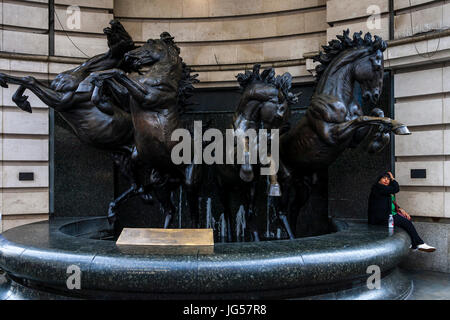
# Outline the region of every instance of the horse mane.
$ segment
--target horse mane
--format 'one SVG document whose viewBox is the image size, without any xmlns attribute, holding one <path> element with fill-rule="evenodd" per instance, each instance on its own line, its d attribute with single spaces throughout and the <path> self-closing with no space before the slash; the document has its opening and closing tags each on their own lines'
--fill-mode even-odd
<svg viewBox="0 0 450 320">
<path fill-rule="evenodd" d="M 194 89 L 194 84 L 201 82 L 197 79 L 199 75 L 197 74 L 191 75 L 191 68 L 187 66 L 179 56 L 181 51 L 179 47 L 176 44 L 173 37 L 167 32 L 163 32 L 160 36 L 160 40 L 165 43 L 168 47 L 169 51 L 174 56 L 179 57 L 182 66 L 182 71 L 181 78 L 178 83 L 178 91 L 177 95 L 178 99 L 178 104 L 183 111 L 186 106 L 193 104 L 188 101 L 192 96 Z"/>
<path fill-rule="evenodd" d="M 292 77 L 290 73 L 286 73 L 281 76 L 275 76 L 275 71 L 273 68 L 265 69 L 261 74 L 260 72 L 261 64 L 255 64 L 251 72 L 247 70 L 245 73 L 241 73 L 236 76 L 242 90 L 244 90 L 250 85 L 255 82 L 263 82 L 274 86 L 283 92 L 284 95 L 290 104 L 293 104 L 297 102 L 297 96 L 290 91 L 292 87 Z"/>
<path fill-rule="evenodd" d="M 325 50 L 314 57 L 313 60 L 320 63 L 316 68 L 316 79 L 318 82 L 333 60 L 343 52 L 349 49 L 361 49 L 365 48 L 369 49 L 369 53 L 374 53 L 378 50 L 385 51 L 387 47 L 387 43 L 380 37 L 375 35 L 373 39 L 371 33 L 366 33 L 363 39 L 362 35 L 362 31 L 354 33 L 353 38 L 350 38 L 350 30 L 348 29 L 343 31 L 343 35 L 337 35 L 338 40 L 334 39 L 329 42 L 328 45 L 321 47 Z"/>
<path fill-rule="evenodd" d="M 182 76 L 178 84 L 178 102 L 181 107 L 185 107 L 192 104 L 188 100 L 192 97 L 194 89 L 194 84 L 201 82 L 197 79 L 199 75 L 197 74 L 191 75 L 191 68 L 187 66 L 183 61 L 182 63 Z"/>
<path fill-rule="evenodd" d="M 171 36 L 170 33 L 166 32 L 162 32 L 160 36 L 160 40 L 161 40 L 167 44 L 170 48 L 174 49 L 177 53 L 179 55 L 181 51 L 174 41 L 174 37 Z"/>
</svg>

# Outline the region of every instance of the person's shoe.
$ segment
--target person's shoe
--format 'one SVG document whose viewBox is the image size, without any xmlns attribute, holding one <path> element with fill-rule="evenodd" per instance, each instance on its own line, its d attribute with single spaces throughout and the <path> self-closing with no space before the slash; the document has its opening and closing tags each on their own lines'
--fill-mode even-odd
<svg viewBox="0 0 450 320">
<path fill-rule="evenodd" d="M 425 252 L 432 252 L 436 251 L 436 248 L 435 248 L 424 243 L 425 244 L 418 245 L 418 250 Z"/>
<path fill-rule="evenodd" d="M 409 248 L 411 249 L 409 250 L 416 251 L 419 249 L 416 247 L 413 248 L 413 246 L 411 244 Z"/>
</svg>

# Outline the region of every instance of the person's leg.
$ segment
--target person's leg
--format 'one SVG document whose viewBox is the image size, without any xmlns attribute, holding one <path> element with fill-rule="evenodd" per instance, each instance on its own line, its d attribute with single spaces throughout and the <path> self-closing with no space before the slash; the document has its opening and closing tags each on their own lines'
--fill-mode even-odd
<svg viewBox="0 0 450 320">
<path fill-rule="evenodd" d="M 400 227 L 402 228 L 410 235 L 412 243 L 412 248 L 416 249 L 418 245 L 424 244 L 424 242 L 420 237 L 417 232 L 412 222 L 402 216 L 398 214 L 394 216 L 394 226 Z"/>
</svg>

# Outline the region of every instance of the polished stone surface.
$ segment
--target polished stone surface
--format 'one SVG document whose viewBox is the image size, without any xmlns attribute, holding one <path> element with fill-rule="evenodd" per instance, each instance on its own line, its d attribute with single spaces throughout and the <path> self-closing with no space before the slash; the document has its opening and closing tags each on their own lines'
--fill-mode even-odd
<svg viewBox="0 0 450 320">
<path fill-rule="evenodd" d="M 115 298 L 154 298 L 159 299 L 176 298 L 207 298 L 253 299 L 264 298 L 299 298 L 353 289 L 349 297 L 356 298 L 365 296 L 368 265 L 378 265 L 387 283 L 392 283 L 382 297 L 390 299 L 405 297 L 410 288 L 408 280 L 396 272 L 396 267 L 409 252 L 410 239 L 402 229 L 390 234 L 387 228 L 335 221 L 334 227 L 337 232 L 321 236 L 288 241 L 274 241 L 255 243 L 216 243 L 212 256 L 195 253 L 183 254 L 176 250 L 157 252 L 140 247 L 118 248 L 114 241 L 88 239 L 102 237 L 108 226 L 104 218 L 84 219 L 56 219 L 51 221 L 28 225 L 7 231 L 0 238 L 0 265 L 16 282 L 28 287 L 46 291 L 52 291 L 62 295 L 94 299 Z M 82 274 L 82 290 L 70 291 L 66 289 L 67 268 L 72 265 L 78 266 Z M 343 292 L 340 298 L 346 298 Z"/>
<path fill-rule="evenodd" d="M 54 211 L 53 215 L 56 217 L 89 217 L 101 215 L 103 211 L 106 217 L 109 204 L 114 198 L 114 171 L 113 162 L 108 153 L 83 144 L 75 135 L 69 125 L 55 112 L 54 142 L 55 146 L 53 155 L 54 161 Z"/>
<path fill-rule="evenodd" d="M 450 300 L 450 274 L 446 273 L 426 271 L 419 271 L 405 270 L 405 274 L 413 281 L 414 287 L 413 293 L 411 295 L 408 299 L 411 300 Z"/>
</svg>

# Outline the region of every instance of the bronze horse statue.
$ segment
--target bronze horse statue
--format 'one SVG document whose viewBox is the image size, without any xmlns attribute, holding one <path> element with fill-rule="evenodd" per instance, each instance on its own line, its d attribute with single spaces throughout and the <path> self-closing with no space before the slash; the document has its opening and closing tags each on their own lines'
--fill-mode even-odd
<svg viewBox="0 0 450 320">
<path fill-rule="evenodd" d="M 23 95 L 24 91 L 28 89 L 51 108 L 58 112 L 72 128 L 82 142 L 98 148 L 109 150 L 121 150 L 126 146 L 132 146 L 132 125 L 130 116 L 115 99 L 106 99 L 95 104 L 91 102 L 94 88 L 87 79 L 92 72 L 102 70 L 119 67 L 123 65 L 125 53 L 135 48 L 133 41 L 120 23 L 116 21 L 111 21 L 111 28 L 105 28 L 104 32 L 108 39 L 109 51 L 91 58 L 77 68 L 58 74 L 49 87 L 43 84 L 33 77 L 15 77 L 0 73 L 0 84 L 6 88 L 8 83 L 20 85 L 13 97 L 13 101 L 23 110 L 30 113 L 32 112 L 28 97 Z"/>
<path fill-rule="evenodd" d="M 93 86 L 90 76 L 92 72 L 116 68 L 120 68 L 126 71 L 132 70 L 132 66 L 126 64 L 124 58 L 126 53 L 136 48 L 131 37 L 118 21 L 113 20 L 110 27 L 103 29 L 107 37 L 109 49 L 106 53 L 98 55 L 86 61 L 80 66 L 57 75 L 49 87 L 32 77 L 15 77 L 0 73 L 0 86 L 7 87 L 8 83 L 20 85 L 12 100 L 23 110 L 30 113 L 32 112 L 28 97 L 23 94 L 28 89 L 51 108 L 58 112 L 61 117 L 69 124 L 78 138 L 84 143 L 111 153 L 114 161 L 118 164 L 121 171 L 130 181 L 132 185 L 129 190 L 110 205 L 109 215 L 111 219 L 114 215 L 112 209 L 131 195 L 140 195 L 145 201 L 151 201 L 151 195 L 142 188 L 137 186 L 137 178 L 133 172 L 131 158 L 134 143 L 132 118 L 129 111 L 127 91 L 116 82 L 112 80 L 108 80 L 110 87 L 115 89 L 108 92 L 101 92 Z"/>
<path fill-rule="evenodd" d="M 259 142 L 257 136 L 252 138 L 257 141 L 251 141 L 249 136 L 239 135 L 239 133 L 245 133 L 252 129 L 258 132 L 259 129 L 265 129 L 269 131 L 273 129 L 286 130 L 290 113 L 289 106 L 297 101 L 297 96 L 290 92 L 293 77 L 288 73 L 275 77 L 275 72 L 272 68 L 264 70 L 260 75 L 260 65 L 255 65 L 252 72 L 247 71 L 236 76 L 242 91 L 241 98 L 235 112 L 231 126 L 237 138 L 245 140 L 241 142 L 240 147 L 244 147 L 245 159 L 243 164 L 219 164 L 215 165 L 217 183 L 220 189 L 219 195 L 224 209 L 225 222 L 227 227 L 227 235 L 228 241 L 232 241 L 239 236 L 231 231 L 236 222 L 231 211 L 231 203 L 232 195 L 238 196 L 243 203 L 246 214 L 250 232 L 255 241 L 259 241 L 259 234 L 254 219 L 256 211 L 255 201 L 258 181 L 262 178 L 258 171 L 263 165 L 267 167 L 268 163 L 261 164 L 257 158 L 253 166 L 249 160 L 249 144 L 253 143 L 256 147 Z M 279 196 L 276 175 L 271 177 L 271 180 L 268 196 Z M 287 232 L 291 234 L 290 228 L 287 219 L 281 219 Z M 235 155 L 239 143 L 235 141 Z"/>
<path fill-rule="evenodd" d="M 12 99 L 23 111 L 32 112 L 28 97 L 23 94 L 29 90 L 61 115 L 82 142 L 111 153 L 123 174 L 129 178 L 132 187 L 110 204 L 108 217 L 113 220 L 116 207 L 131 197 L 139 196 L 150 201 L 152 192 L 160 202 L 165 214 L 164 228 L 170 227 L 175 210 L 171 197 L 172 191 L 180 185 L 185 186 L 193 228 L 199 227 L 198 193 L 203 169 L 197 164 L 175 164 L 172 160 L 172 152 L 177 142 L 172 141 L 172 133 L 183 128 L 180 119 L 197 79 L 197 75 L 192 75 L 180 56 L 180 50 L 166 31 L 157 40 L 150 39 L 142 47 L 136 47 L 132 39 L 120 23 L 113 20 L 110 28 L 103 29 L 108 41 L 109 51 L 88 60 L 79 67 L 62 73 L 48 86 L 31 77 L 16 77 L 0 73 L 0 85 L 6 87 L 10 84 L 20 85 Z M 366 137 L 370 137 L 369 152 L 378 152 L 390 143 L 390 133 L 402 135 L 411 134 L 405 125 L 386 117 L 379 108 L 373 109 L 370 116 L 365 116 L 355 97 L 355 86 L 359 83 L 364 100 L 375 104 L 381 96 L 384 69 L 383 53 L 388 45 L 380 37 L 357 33 L 351 38 L 347 29 L 337 40 L 332 40 L 315 59 L 321 64 L 316 69 L 318 82 L 311 104 L 304 117 L 292 128 L 288 127 L 289 105 L 298 98 L 290 91 L 292 79 L 289 74 L 276 77 L 273 69 L 259 73 L 259 66 L 237 77 L 243 92 L 232 123 L 233 130 L 245 132 L 250 129 L 279 129 L 281 134 L 279 172 L 270 176 L 269 196 L 282 196 L 277 214 L 290 238 L 294 237 L 298 211 L 309 198 L 309 181 L 312 173 L 325 169 L 337 159 L 344 150 L 358 146 Z M 230 193 L 237 190 L 245 199 L 245 208 L 250 222 L 255 214 L 256 184 L 262 177 L 256 172 L 267 164 L 250 162 L 249 157 L 250 140 L 244 139 L 245 162 L 239 165 L 217 165 L 218 184 L 225 191 L 220 193 L 225 212 L 229 241 L 233 238 L 232 227 L 234 223 L 230 205 Z M 144 167 L 151 171 L 150 179 L 144 183 L 135 170 Z M 249 224 L 254 240 L 260 239 L 255 225 Z"/>
<path fill-rule="evenodd" d="M 160 39 L 150 39 L 143 46 L 125 54 L 125 63 L 142 72 L 134 72 L 127 74 L 121 69 L 114 69 L 92 73 L 91 80 L 96 88 L 92 100 L 98 99 L 96 95 L 104 90 L 109 90 L 116 94 L 117 87 L 112 84 L 117 83 L 126 90 L 130 98 L 129 104 L 134 130 L 134 140 L 136 147 L 131 160 L 155 169 L 154 194 L 161 204 L 166 217 L 164 227 L 169 228 L 176 210 L 171 198 L 172 191 L 180 185 L 185 186 L 192 220 L 192 225 L 195 229 L 199 224 L 198 199 L 198 192 L 201 176 L 201 168 L 197 165 L 175 165 L 171 158 L 172 149 L 178 143 L 171 140 L 171 136 L 174 131 L 181 128 L 180 117 L 193 88 L 193 84 L 197 82 L 197 75 L 191 76 L 189 68 L 184 64 L 180 56 L 180 52 L 169 33 L 163 32 Z"/>
<path fill-rule="evenodd" d="M 383 111 L 377 108 L 373 110 L 371 116 L 365 116 L 354 95 L 354 90 L 357 82 L 360 86 L 364 100 L 374 103 L 378 101 L 382 93 L 384 70 L 383 52 L 388 48 L 386 42 L 376 35 L 373 40 L 369 32 L 362 39 L 362 32 L 354 34 L 353 38 L 349 38 L 349 29 L 341 36 L 337 36 L 338 40 L 332 40 L 314 60 L 320 62 L 316 69 L 318 82 L 310 106 L 305 115 L 292 129 L 280 138 L 280 148 L 281 160 L 290 173 L 289 178 L 282 182 L 282 189 L 294 189 L 296 193 L 289 215 L 291 225 L 294 231 L 297 221 L 298 209 L 304 205 L 309 195 L 308 180 L 312 173 L 325 168 L 332 164 L 345 149 L 359 145 L 372 132 L 369 148 L 369 152 L 381 151 L 390 141 L 390 132 L 399 135 L 410 135 L 408 128 L 395 120 L 384 117 Z M 288 209 L 289 192 L 284 192 L 280 210 L 285 213 Z"/>
</svg>

